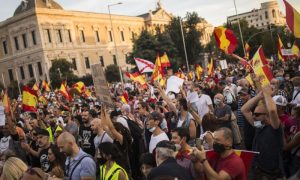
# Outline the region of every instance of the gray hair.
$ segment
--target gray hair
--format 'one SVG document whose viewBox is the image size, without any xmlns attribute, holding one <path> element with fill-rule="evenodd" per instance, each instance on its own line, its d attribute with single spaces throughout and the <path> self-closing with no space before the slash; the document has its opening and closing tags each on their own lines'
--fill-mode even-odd
<svg viewBox="0 0 300 180">
<path fill-rule="evenodd" d="M 160 158 L 166 159 L 172 157 L 174 157 L 174 152 L 173 150 L 168 148 L 163 148 L 160 147 L 156 148 L 156 153 L 159 153 Z"/>
</svg>

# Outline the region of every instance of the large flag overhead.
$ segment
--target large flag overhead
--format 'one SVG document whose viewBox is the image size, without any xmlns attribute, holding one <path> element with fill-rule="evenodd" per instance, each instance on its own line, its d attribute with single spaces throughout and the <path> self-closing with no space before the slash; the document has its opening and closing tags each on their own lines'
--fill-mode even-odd
<svg viewBox="0 0 300 180">
<path fill-rule="evenodd" d="M 155 81 L 160 81 L 163 77 L 163 69 L 161 65 L 161 61 L 159 55 L 157 55 L 157 56 L 153 72 L 152 76 L 152 80 Z"/>
<path fill-rule="evenodd" d="M 238 44 L 238 42 L 232 30 L 229 29 L 221 26 L 217 27 L 215 27 L 214 32 L 214 36 L 216 40 L 218 47 L 222 50 L 227 54 L 232 54 L 237 46 Z"/>
<path fill-rule="evenodd" d="M 212 57 L 210 62 L 210 64 L 209 62 L 207 69 L 208 67 L 208 76 L 212 77 L 213 75 L 214 77 L 214 63 Z"/>
<path fill-rule="evenodd" d="M 168 57 L 165 51 L 164 54 L 160 59 L 161 59 L 161 64 L 163 68 L 165 67 L 169 67 L 170 66 L 170 62 Z"/>
<path fill-rule="evenodd" d="M 278 40 L 277 49 L 278 53 L 277 51 L 278 59 L 281 61 L 285 61 L 286 59 L 282 54 L 281 50 L 284 49 L 284 46 L 279 35 L 278 36 Z"/>
<path fill-rule="evenodd" d="M 23 90 L 22 101 L 23 110 L 26 111 L 37 112 L 37 107 L 36 109 L 37 103 L 38 101 L 36 92 L 30 88 L 26 86 L 23 86 Z"/>
<path fill-rule="evenodd" d="M 253 69 L 264 66 L 264 65 L 268 64 L 268 63 L 263 51 L 262 46 L 260 46 L 255 54 L 252 59 L 252 65 Z"/>
<path fill-rule="evenodd" d="M 65 100 L 71 101 L 72 99 L 69 93 L 65 84 L 67 83 L 63 82 L 61 84 L 60 90 L 59 88 L 59 92 L 67 99 Z"/>
<path fill-rule="evenodd" d="M 300 38 L 300 13 L 294 8 L 285 0 L 283 0 L 286 8 L 286 22 L 289 28 L 293 33 L 296 38 Z"/>
<path fill-rule="evenodd" d="M 42 87 L 45 91 L 50 92 L 50 88 L 48 84 L 44 79 L 42 82 Z"/>
<path fill-rule="evenodd" d="M 140 73 L 153 72 L 154 68 L 154 64 L 151 62 L 147 60 L 139 58 L 134 58 L 136 64 L 140 72 Z"/>
</svg>

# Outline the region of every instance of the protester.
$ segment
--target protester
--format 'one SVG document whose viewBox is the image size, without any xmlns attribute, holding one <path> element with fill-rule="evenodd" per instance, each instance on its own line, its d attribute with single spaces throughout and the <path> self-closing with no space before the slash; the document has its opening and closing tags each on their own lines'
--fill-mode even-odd
<svg viewBox="0 0 300 180">
<path fill-rule="evenodd" d="M 81 139 L 80 144 L 80 146 L 84 152 L 86 152 L 92 156 L 94 157 L 95 155 L 95 151 L 94 142 L 95 134 L 94 134 L 92 129 L 91 128 L 91 124 L 90 124 L 93 118 L 92 115 L 92 111 L 89 111 L 87 110 L 82 112 L 82 119 L 83 123 L 79 128 L 79 135 Z"/>
<path fill-rule="evenodd" d="M 140 171 L 141 171 L 143 175 L 143 179 L 146 180 L 148 176 L 148 175 L 153 168 L 157 166 L 156 165 L 155 159 L 153 155 L 154 154 L 149 153 L 146 153 L 142 154 L 139 161 L 140 161 Z"/>
<path fill-rule="evenodd" d="M 216 94 L 214 98 L 214 102 L 215 106 L 214 111 L 214 115 L 216 116 L 216 120 L 219 121 L 220 125 L 220 126 L 230 128 L 231 130 L 231 122 L 230 124 L 231 119 L 232 111 L 230 106 L 224 103 L 224 96 L 221 94 Z"/>
<path fill-rule="evenodd" d="M 49 171 L 50 176 L 59 178 L 63 178 L 64 177 L 64 173 L 65 159 L 66 159 L 64 154 L 61 152 L 57 146 L 52 144 L 49 149 L 48 152 L 48 159 L 51 164 L 52 169 L 50 173 Z"/>
<path fill-rule="evenodd" d="M 21 159 L 14 157 L 9 157 L 5 162 L 3 166 L 3 170 L 0 179 L 3 180 L 15 180 L 20 179 L 24 171 L 25 172 L 27 170 L 27 166 Z"/>
</svg>

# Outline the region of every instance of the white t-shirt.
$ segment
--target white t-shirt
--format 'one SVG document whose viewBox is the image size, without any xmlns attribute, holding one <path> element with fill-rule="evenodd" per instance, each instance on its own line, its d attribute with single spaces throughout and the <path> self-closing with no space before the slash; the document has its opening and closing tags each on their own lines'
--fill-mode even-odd
<svg viewBox="0 0 300 180">
<path fill-rule="evenodd" d="M 2 137 L 0 141 L 0 153 L 2 153 L 8 149 L 9 149 L 9 142 L 11 138 L 10 136 L 6 137 Z"/>
<path fill-rule="evenodd" d="M 298 93 L 299 91 L 294 90 L 292 98 L 291 104 L 296 104 L 294 105 L 300 106 L 300 93 Z"/>
<path fill-rule="evenodd" d="M 151 139 L 149 145 L 149 152 L 152 153 L 153 151 L 156 147 L 156 146 L 160 141 L 167 140 L 169 141 L 169 139 L 167 135 L 165 134 L 167 133 L 162 132 L 162 133 L 156 136 L 155 137 L 152 133 Z"/>
<path fill-rule="evenodd" d="M 209 105 L 212 105 L 212 101 L 210 97 L 211 96 L 205 95 L 207 94 L 203 94 L 201 95 L 200 95 L 199 99 L 196 103 L 197 108 L 199 116 L 202 118 L 203 118 L 203 116 L 209 112 Z"/>
<path fill-rule="evenodd" d="M 101 143 L 105 142 L 109 142 L 113 143 L 113 139 L 105 132 L 104 132 L 100 135 L 95 136 L 94 141 L 95 148 L 98 149 L 98 147 Z"/>
</svg>

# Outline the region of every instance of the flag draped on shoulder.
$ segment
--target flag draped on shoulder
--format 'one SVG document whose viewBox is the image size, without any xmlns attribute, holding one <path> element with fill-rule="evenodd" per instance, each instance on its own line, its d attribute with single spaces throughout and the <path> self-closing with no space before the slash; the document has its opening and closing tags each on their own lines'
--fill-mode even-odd
<svg viewBox="0 0 300 180">
<path fill-rule="evenodd" d="M 66 82 L 62 82 L 61 85 L 61 86 L 59 90 L 59 92 L 67 99 L 65 100 L 71 101 L 72 99 L 67 89 Z"/>
<path fill-rule="evenodd" d="M 278 36 L 278 40 L 277 49 L 278 53 L 277 51 L 278 59 L 281 61 L 285 61 L 286 59 L 287 58 L 283 56 L 281 50 L 284 49 L 284 46 L 279 35 Z"/>
<path fill-rule="evenodd" d="M 163 69 L 161 65 L 161 60 L 158 54 L 157 56 L 153 72 L 152 76 L 152 80 L 155 81 L 160 81 L 163 77 Z"/>
<path fill-rule="evenodd" d="M 37 95 L 35 91 L 30 88 L 26 86 L 23 87 L 22 104 L 23 110 L 26 111 L 37 112 L 37 104 L 38 100 L 37 99 Z"/>
<path fill-rule="evenodd" d="M 153 72 L 154 68 L 154 64 L 151 62 L 147 60 L 139 58 L 134 58 L 136 64 L 140 72 L 140 73 Z"/>
<path fill-rule="evenodd" d="M 207 71 L 208 76 L 213 77 L 214 75 L 214 63 L 212 57 L 209 63 L 207 68 L 208 72 Z"/>
<path fill-rule="evenodd" d="M 217 27 L 215 27 L 214 32 L 214 36 L 216 41 L 219 48 L 227 54 L 232 54 L 237 46 L 238 44 L 238 42 L 232 30 L 229 29 L 221 26 Z"/>
<path fill-rule="evenodd" d="M 76 83 L 71 87 L 75 89 L 81 94 L 85 92 L 86 88 L 85 84 L 81 81 L 80 81 Z"/>
<path fill-rule="evenodd" d="M 50 92 L 50 88 L 48 84 L 44 79 L 42 82 L 42 87 L 45 91 Z"/>
<path fill-rule="evenodd" d="M 164 55 L 160 58 L 161 60 L 161 64 L 162 68 L 167 67 L 171 66 L 170 65 L 170 62 L 166 52 L 164 52 Z"/>
<path fill-rule="evenodd" d="M 286 9 L 286 22 L 289 28 L 293 33 L 296 38 L 300 38 L 300 13 L 294 8 L 285 0 L 282 1 L 284 2 Z"/>
</svg>

